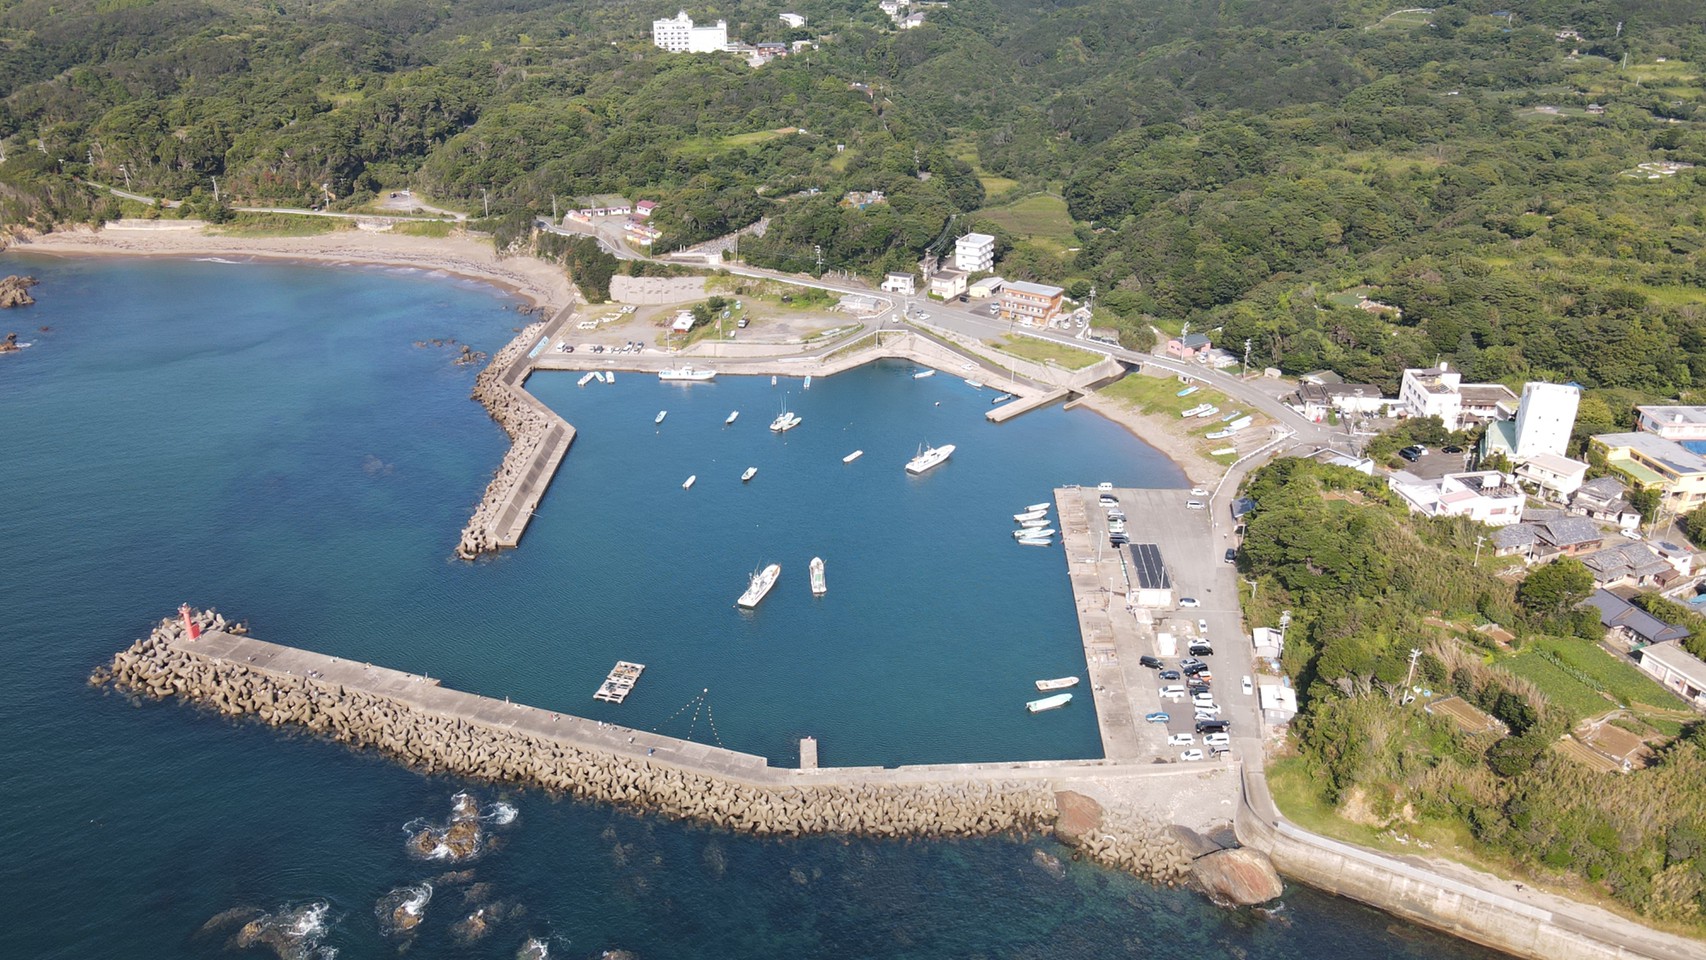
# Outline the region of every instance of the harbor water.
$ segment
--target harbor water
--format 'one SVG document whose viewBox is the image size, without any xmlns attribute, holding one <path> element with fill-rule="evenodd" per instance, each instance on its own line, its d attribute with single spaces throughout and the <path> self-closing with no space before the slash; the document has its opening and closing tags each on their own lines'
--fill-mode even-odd
<svg viewBox="0 0 1706 960">
<path fill-rule="evenodd" d="M 1338 900 L 1293 890 L 1278 918 L 1219 911 L 1198 899 L 1069 861 L 1068 851 L 1039 840 L 920 843 L 762 841 L 547 797 L 419 776 L 371 755 L 170 704 L 139 704 L 83 683 L 90 670 L 184 600 L 249 620 L 257 637 L 440 677 L 448 685 L 796 762 L 797 738 L 816 735 L 824 765 L 1099 756 L 1090 690 L 1065 710 L 1027 715 L 1035 678 L 1084 673 L 1060 549 L 1016 546 L 1011 515 L 1064 482 L 1177 487 L 1181 472 L 1125 431 L 1087 412 L 1047 408 L 998 427 L 983 421 L 992 394 L 946 375 L 914 381 L 910 365 L 890 362 L 811 382 L 730 377 L 686 386 L 635 374 L 577 388 L 578 374 L 537 374 L 529 388 L 577 427 L 578 438 L 519 550 L 471 565 L 450 559 L 456 536 L 508 442 L 467 394 L 477 367 L 453 363 L 461 344 L 495 352 L 523 321 L 512 301 L 481 285 L 411 271 L 174 260 L 61 260 L 6 254 L 0 272 L 37 275 L 37 306 L 0 315 L 32 348 L 0 359 L 0 544 L 6 545 L 0 757 L 8 951 L 24 957 L 226 956 L 240 923 L 254 921 L 287 956 L 510 956 L 531 936 L 562 957 L 624 948 L 642 957 L 1318 956 L 1323 946 L 1350 955 L 1478 957 L 1477 952 Z M 405 848 L 408 823 L 443 819 L 464 787 L 482 804 L 491 841 L 472 865 L 416 859 Z M 594 703 L 592 693 L 617 659 L 648 665 L 626 704 Z M 424 883 L 434 889 L 412 934 L 374 912 Z M 751 571 L 779 562 L 782 580 L 755 612 L 734 609 Z M 919 478 L 902 470 L 921 443 L 957 445 L 949 462 Z M 811 596 L 806 564 L 825 559 L 828 594 Z M 784 404 L 804 420 L 786 435 L 765 428 Z M 232 925 L 202 926 L 234 907 Z"/>
</svg>

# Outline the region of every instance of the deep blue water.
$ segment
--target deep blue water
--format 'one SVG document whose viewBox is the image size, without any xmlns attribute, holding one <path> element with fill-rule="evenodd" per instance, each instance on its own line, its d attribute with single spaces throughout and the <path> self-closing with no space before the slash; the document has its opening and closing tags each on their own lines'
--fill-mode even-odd
<svg viewBox="0 0 1706 960">
<path fill-rule="evenodd" d="M 221 956 L 225 937 L 196 931 L 229 907 L 328 902 L 328 940 L 348 957 L 394 955 L 372 915 L 377 897 L 450 868 L 407 858 L 402 825 L 420 816 L 442 820 L 459 785 L 311 739 L 87 688 L 87 672 L 185 600 L 250 620 L 258 637 L 429 673 L 455 686 L 728 745 L 792 764 L 799 735 L 818 735 L 826 764 L 1097 756 L 1092 704 L 1033 718 L 1020 710 L 1035 678 L 1084 671 L 1059 551 L 1014 546 L 1009 515 L 1063 481 L 1175 486 L 1183 478 L 1167 461 L 1091 413 L 1046 409 L 997 428 L 982 421 L 989 397 L 946 375 L 914 382 L 906 365 L 883 365 L 812 383 L 733 378 L 685 388 L 634 375 L 578 389 L 571 374 L 537 375 L 531 387 L 581 431 L 520 550 L 474 565 L 449 559 L 458 531 L 508 442 L 467 394 L 475 371 L 413 341 L 450 336 L 492 352 L 522 323 L 512 302 L 479 285 L 398 271 L 204 263 L 54 260 L 5 255 L 0 270 L 38 275 L 38 306 L 0 315 L 33 348 L 0 360 L 0 635 L 9 668 L 0 672 L 0 877 L 8 956 Z M 1195 898 L 1075 864 L 1060 879 L 1030 862 L 1036 843 L 763 842 L 520 792 L 506 797 L 521 813 L 475 870 L 491 891 L 466 903 L 462 886 L 441 884 L 409 955 L 510 957 L 527 933 L 555 936 L 554 956 L 587 956 L 618 946 L 648 957 L 1287 956 L 1475 956 L 1460 946 L 1339 901 L 1294 890 L 1287 925 L 1217 911 Z M 627 705 L 594 707 L 589 695 L 616 658 L 650 664 Z M 493 898 L 516 914 L 472 947 L 454 943 L 449 924 Z M 783 582 L 754 615 L 732 609 L 750 569 L 781 562 Z M 901 466 L 921 441 L 960 447 L 946 467 L 910 480 Z M 806 423 L 783 437 L 764 429 L 784 395 Z M 814 601 L 806 587 L 806 560 L 827 559 L 830 594 Z"/>
</svg>

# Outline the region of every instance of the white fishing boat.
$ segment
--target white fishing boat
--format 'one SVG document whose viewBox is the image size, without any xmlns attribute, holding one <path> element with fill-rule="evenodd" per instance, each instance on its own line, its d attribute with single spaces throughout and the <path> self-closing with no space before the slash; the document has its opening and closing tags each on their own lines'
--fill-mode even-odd
<svg viewBox="0 0 1706 960">
<path fill-rule="evenodd" d="M 1025 512 L 1040 511 L 1038 510 L 1045 511 L 1052 506 L 1052 502 L 1045 502 L 1025 506 Z"/>
<path fill-rule="evenodd" d="M 696 481 L 696 475 L 690 475 L 684 482 L 682 485 L 682 489 L 689 489 Z"/>
<path fill-rule="evenodd" d="M 1036 538 L 1022 537 L 1017 540 L 1018 545 L 1031 546 L 1041 546 L 1046 547 L 1052 545 L 1052 539 L 1048 538 Z"/>
<path fill-rule="evenodd" d="M 816 596 L 823 596 L 827 591 L 823 559 L 815 556 L 810 562 L 809 568 L 812 593 Z"/>
<path fill-rule="evenodd" d="M 1039 519 L 1046 516 L 1046 510 L 1038 508 L 1031 508 L 1025 512 L 1013 515 L 1013 519 L 1017 522 Z"/>
<path fill-rule="evenodd" d="M 764 599 L 774 586 L 780 574 L 780 565 L 772 563 L 751 575 L 748 588 L 737 601 L 737 605 L 746 609 L 753 609 Z"/>
<path fill-rule="evenodd" d="M 1221 422 L 1225 423 L 1229 423 L 1243 416 L 1243 411 L 1239 410 L 1221 417 Z"/>
<path fill-rule="evenodd" d="M 1237 431 L 1226 429 L 1221 429 L 1209 433 L 1205 435 L 1205 439 L 1217 440 L 1226 438 L 1234 435 Z"/>
<path fill-rule="evenodd" d="M 605 383 L 608 382 L 606 373 L 603 371 L 595 371 L 594 375 L 597 381 L 601 383 Z"/>
<path fill-rule="evenodd" d="M 863 454 L 863 450 L 855 450 L 843 458 L 843 464 L 850 463 L 860 458 Z"/>
<path fill-rule="evenodd" d="M 784 411 L 770 423 L 770 430 L 777 432 L 784 432 L 797 426 L 802 422 L 800 417 L 788 411 Z"/>
<path fill-rule="evenodd" d="M 614 371 L 607 371 L 605 374 L 605 378 L 604 382 L 608 384 L 614 384 L 616 379 Z"/>
<path fill-rule="evenodd" d="M 1060 708 L 1070 703 L 1073 697 L 1072 693 L 1063 693 L 1027 702 L 1026 708 L 1031 714 Z"/>
<path fill-rule="evenodd" d="M 1019 522 L 1022 528 L 1037 528 L 1046 527 L 1052 522 L 1045 518 L 1035 518 L 1033 519 L 1027 519 Z"/>
<path fill-rule="evenodd" d="M 1077 686 L 1080 682 L 1080 678 L 1076 676 L 1034 681 L 1037 688 L 1041 692 L 1066 689 Z"/>
<path fill-rule="evenodd" d="M 924 369 L 913 374 L 913 379 L 924 379 L 934 376 L 936 372 L 934 369 Z"/>
<path fill-rule="evenodd" d="M 597 378 L 596 372 L 590 371 L 584 374 L 577 382 L 577 386 L 584 387 L 590 382 Z"/>
<path fill-rule="evenodd" d="M 1182 418 L 1190 418 L 1198 416 L 1205 410 L 1209 409 L 1212 405 L 1207 403 L 1203 403 L 1185 410 L 1180 413 Z"/>
<path fill-rule="evenodd" d="M 923 473 L 946 461 L 956 449 L 953 444 L 947 444 L 940 447 L 920 447 L 920 453 L 906 464 L 906 472 L 916 475 Z"/>
<path fill-rule="evenodd" d="M 812 382 L 812 376 L 808 374 L 805 378 L 803 385 L 803 389 L 809 390 Z"/>
<path fill-rule="evenodd" d="M 690 365 L 685 365 L 678 368 L 669 368 L 661 369 L 658 374 L 660 381 L 689 382 L 703 382 L 712 380 L 716 375 L 715 371 L 695 368 Z"/>
<path fill-rule="evenodd" d="M 1053 536 L 1057 531 L 1051 527 L 1026 527 L 1013 532 L 1014 539 L 1042 539 Z"/>
<path fill-rule="evenodd" d="M 970 378 L 965 378 L 964 382 L 968 385 L 974 388 L 979 389 L 983 388 L 985 384 L 978 380 Z"/>
<path fill-rule="evenodd" d="M 1198 418 L 1206 419 L 1217 415 L 1219 411 L 1218 406 L 1209 406 L 1208 408 L 1197 415 Z"/>
<path fill-rule="evenodd" d="M 771 385 L 776 386 L 778 382 L 777 376 L 773 375 L 771 379 Z"/>
<path fill-rule="evenodd" d="M 741 478 L 742 482 L 748 482 L 757 474 L 757 467 L 749 467 L 742 473 Z"/>
<path fill-rule="evenodd" d="M 1175 393 L 1177 397 L 1186 397 L 1196 392 L 1200 388 L 1197 386 L 1189 386 Z"/>
<path fill-rule="evenodd" d="M 1009 393 L 1004 393 L 994 397 L 991 401 L 991 405 L 997 405 L 1010 400 L 1013 399 L 1013 395 Z"/>
<path fill-rule="evenodd" d="M 654 420 L 654 424 L 661 424 L 667 416 L 667 410 L 660 410 Z"/>
<path fill-rule="evenodd" d="M 739 411 L 736 410 L 731 412 L 725 420 L 725 425 L 730 425 L 735 422 L 739 415 Z"/>
</svg>

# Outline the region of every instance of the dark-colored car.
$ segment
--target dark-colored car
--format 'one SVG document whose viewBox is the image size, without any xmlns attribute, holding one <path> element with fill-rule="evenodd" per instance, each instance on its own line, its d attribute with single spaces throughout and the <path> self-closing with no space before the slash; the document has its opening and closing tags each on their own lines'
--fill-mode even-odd
<svg viewBox="0 0 1706 960">
<path fill-rule="evenodd" d="M 1224 562 L 1230 564 L 1236 563 L 1237 555 L 1236 548 L 1232 548 L 1228 547 L 1225 551 L 1223 555 Z"/>
<path fill-rule="evenodd" d="M 1158 675 L 1159 679 L 1164 680 L 1177 680 L 1181 679 L 1181 674 L 1178 670 L 1170 669 L 1164 669 Z"/>
<path fill-rule="evenodd" d="M 1195 724 L 1195 731 L 1200 734 L 1206 733 L 1229 732 L 1230 728 L 1230 721 L 1224 720 L 1198 720 Z"/>
<path fill-rule="evenodd" d="M 1158 670 L 1162 668 L 1162 663 L 1158 658 L 1148 655 L 1142 655 L 1139 661 L 1142 666 Z"/>
<path fill-rule="evenodd" d="M 1207 665 L 1200 662 L 1194 662 L 1182 667 L 1183 673 L 1193 677 L 1210 669 Z"/>
<path fill-rule="evenodd" d="M 1211 645 L 1207 643 L 1192 643 L 1189 648 L 1189 653 L 1193 656 L 1202 656 L 1213 655 L 1214 651 Z"/>
<path fill-rule="evenodd" d="M 1413 445 L 1399 450 L 1399 456 L 1408 461 L 1413 463 L 1418 461 L 1422 455 L 1426 454 L 1426 448 L 1419 445 Z"/>
</svg>

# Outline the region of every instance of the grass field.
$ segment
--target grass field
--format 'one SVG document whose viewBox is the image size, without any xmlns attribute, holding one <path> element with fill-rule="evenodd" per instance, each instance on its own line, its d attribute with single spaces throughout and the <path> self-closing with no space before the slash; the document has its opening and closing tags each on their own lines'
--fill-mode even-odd
<svg viewBox="0 0 1706 960">
<path fill-rule="evenodd" d="M 1041 363 L 1052 362 L 1063 368 L 1075 370 L 1090 366 L 1103 357 L 1099 354 L 1047 340 L 1017 335 L 989 341 L 989 346 L 1017 357 Z"/>
<path fill-rule="evenodd" d="M 352 227 L 352 222 L 333 218 L 264 213 L 237 213 L 233 220 L 210 230 L 216 234 L 261 237 L 311 236 L 325 234 Z"/>
<path fill-rule="evenodd" d="M 1061 197 L 1049 194 L 1036 194 L 1002 206 L 982 208 L 976 215 L 993 220 L 1004 229 L 1016 236 L 1062 252 L 1077 244 L 1073 222 Z"/>
<path fill-rule="evenodd" d="M 448 237 L 458 225 L 442 221 L 425 221 L 417 223 L 400 223 L 394 224 L 390 232 L 402 235 L 441 238 Z"/>
<path fill-rule="evenodd" d="M 689 156 L 706 156 L 754 145 L 789 134 L 796 132 L 796 128 L 789 127 L 772 130 L 759 131 L 716 137 L 693 138 L 681 141 L 674 147 L 677 154 Z"/>
<path fill-rule="evenodd" d="M 1098 394 L 1129 404 L 1144 414 L 1177 420 L 1177 432 L 1196 441 L 1199 454 L 1205 458 L 1224 465 L 1237 460 L 1237 453 L 1214 455 L 1211 451 L 1233 446 L 1232 438 L 1209 440 L 1205 435 L 1223 428 L 1222 416 L 1244 409 L 1221 393 L 1204 385 L 1186 397 L 1178 397 L 1177 393 L 1187 385 L 1173 378 L 1161 378 L 1132 374 L 1101 390 Z M 1217 414 L 1207 419 L 1181 419 L 1179 413 L 1206 402 L 1221 408 Z M 1265 418 L 1256 415 L 1257 422 L 1264 422 Z M 1244 434 L 1259 428 L 1253 425 Z"/>
<path fill-rule="evenodd" d="M 1617 706 L 1627 707 L 1650 726 L 1672 736 L 1679 731 L 1684 703 L 1633 665 L 1586 641 L 1544 637 L 1535 639 L 1526 650 L 1502 663 L 1512 672 L 1533 682 L 1574 720 L 1603 714 Z"/>
</svg>

